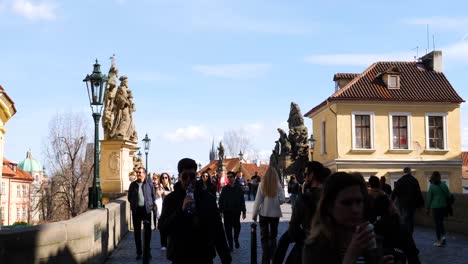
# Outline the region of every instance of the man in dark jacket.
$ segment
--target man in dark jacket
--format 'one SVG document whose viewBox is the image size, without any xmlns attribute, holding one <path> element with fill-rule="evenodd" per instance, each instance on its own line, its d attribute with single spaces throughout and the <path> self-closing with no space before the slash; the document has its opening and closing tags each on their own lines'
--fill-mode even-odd
<svg viewBox="0 0 468 264">
<path fill-rule="evenodd" d="M 223 226 L 216 202 L 216 198 L 209 192 L 200 188 L 195 188 L 193 199 L 190 194 L 191 185 L 200 186 L 195 184 L 195 180 L 197 165 L 193 159 L 185 158 L 178 162 L 179 181 L 175 184 L 173 192 L 166 196 L 163 202 L 163 209 L 160 218 L 160 226 L 168 235 L 168 241 L 167 258 L 174 263 L 212 263 L 217 251 L 222 263 L 231 263 L 231 257 L 228 249 Z M 195 206 L 193 210 L 193 202 Z"/>
<path fill-rule="evenodd" d="M 400 211 L 401 222 L 406 226 L 411 235 L 413 234 L 414 226 L 414 217 L 416 208 L 422 207 L 424 204 L 424 200 L 420 188 L 418 181 L 411 173 L 411 168 L 405 166 L 404 171 L 404 175 L 396 182 L 391 198 L 398 204 Z"/>
<path fill-rule="evenodd" d="M 245 204 L 244 193 L 239 184 L 236 184 L 236 177 L 234 172 L 230 171 L 227 174 L 229 184 L 224 187 L 223 188 L 219 198 L 219 207 L 220 211 L 223 215 L 224 221 L 224 226 L 229 247 L 232 252 L 233 248 L 233 237 L 232 232 L 234 228 L 234 237 L 235 247 L 239 249 L 239 235 L 241 227 L 240 222 L 241 211 L 242 213 L 242 218 L 245 219 L 246 217 L 246 209 Z"/>
<path fill-rule="evenodd" d="M 137 253 L 136 259 L 140 259 L 142 254 L 141 229 L 142 220 L 143 221 L 145 233 L 144 238 L 145 252 L 149 253 L 151 237 L 151 212 L 156 198 L 154 188 L 152 182 L 145 179 L 146 171 L 143 167 L 139 167 L 136 173 L 137 179 L 130 184 L 128 192 L 128 200 L 130 204 L 134 229 L 134 236 Z M 151 257 L 150 253 L 148 257 Z"/>
</svg>

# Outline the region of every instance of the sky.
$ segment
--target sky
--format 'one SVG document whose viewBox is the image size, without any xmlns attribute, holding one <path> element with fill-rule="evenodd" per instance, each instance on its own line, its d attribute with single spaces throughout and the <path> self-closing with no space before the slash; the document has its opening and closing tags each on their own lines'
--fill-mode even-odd
<svg viewBox="0 0 468 264">
<path fill-rule="evenodd" d="M 0 0 L 0 83 L 15 103 L 17 112 L 6 125 L 4 152 L 6 158 L 19 163 L 25 158 L 27 150 L 31 149 L 35 158 L 45 164 L 44 152 L 50 121 L 55 115 L 62 113 L 79 113 L 89 120 L 90 139 L 93 139 L 93 122 L 85 85 L 82 81 L 91 71 L 96 57 L 100 62 L 103 73 L 107 73 L 110 66 L 110 55 L 115 54 L 117 67 L 122 75 L 127 75 L 137 108 L 133 116 L 141 147 L 146 132 L 151 140 L 148 165 L 150 172 L 175 171 L 178 160 L 189 156 L 203 165 L 207 164 L 212 140 L 219 142 L 226 131 L 243 131 L 249 138 L 259 158 L 267 161 L 278 135 L 277 127 L 286 128 L 291 102 L 298 103 L 303 114 L 324 100 L 334 92 L 333 74 L 340 72 L 361 73 L 374 62 L 391 60 L 412 61 L 434 49 L 443 51 L 443 68 L 445 75 L 462 98 L 468 99 L 468 79 L 465 74 L 468 67 L 468 1 L 456 1 L 444 4 L 439 1 L 405 1 L 329 0 L 325 1 L 235 0 L 99 0 L 66 1 L 52 0 Z M 462 104 L 463 149 L 468 151 L 468 109 Z M 311 119 L 304 118 L 310 134 Z"/>
</svg>

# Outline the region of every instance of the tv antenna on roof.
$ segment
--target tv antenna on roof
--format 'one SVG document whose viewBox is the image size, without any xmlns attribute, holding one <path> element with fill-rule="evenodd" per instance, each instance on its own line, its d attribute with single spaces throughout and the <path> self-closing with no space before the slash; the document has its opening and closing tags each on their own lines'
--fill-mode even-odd
<svg viewBox="0 0 468 264">
<path fill-rule="evenodd" d="M 411 50 L 416 50 L 416 56 L 413 57 L 415 58 L 413 59 L 418 60 L 419 56 L 418 54 L 419 46 L 417 46 Z"/>
<path fill-rule="evenodd" d="M 428 53 L 429 47 L 430 43 L 429 45 L 429 24 L 427 24 L 427 44 L 426 55 Z"/>
</svg>

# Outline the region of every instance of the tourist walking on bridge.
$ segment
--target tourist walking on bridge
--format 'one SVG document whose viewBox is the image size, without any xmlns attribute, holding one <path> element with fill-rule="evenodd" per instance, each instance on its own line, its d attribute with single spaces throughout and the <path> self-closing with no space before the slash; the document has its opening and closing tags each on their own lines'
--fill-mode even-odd
<svg viewBox="0 0 468 264">
<path fill-rule="evenodd" d="M 174 263 L 180 264 L 191 263 L 212 263 L 217 252 L 220 257 L 222 263 L 231 263 L 231 257 L 228 248 L 224 230 L 216 202 L 216 198 L 206 190 L 199 188 L 200 185 L 195 182 L 196 176 L 197 164 L 193 159 L 185 158 L 178 162 L 179 181 L 174 186 L 174 191 L 167 196 L 163 202 L 163 209 L 160 220 L 160 229 L 168 235 L 168 241 L 167 258 Z"/>
<path fill-rule="evenodd" d="M 437 241 L 432 244 L 435 246 L 440 247 L 445 246 L 446 242 L 444 223 L 444 219 L 447 214 L 446 209 L 450 195 L 451 195 L 449 189 L 445 183 L 441 181 L 441 176 L 438 171 L 434 171 L 431 176 L 430 183 L 431 183 L 426 197 L 426 214 L 429 214 L 429 210 L 432 209 L 433 219 L 434 219 Z"/>
<path fill-rule="evenodd" d="M 144 231 L 145 229 L 144 239 L 145 250 L 149 253 L 150 247 L 149 247 L 151 239 L 151 212 L 156 198 L 154 186 L 152 184 L 151 180 L 146 180 L 146 171 L 143 167 L 139 167 L 136 173 L 137 179 L 130 184 L 128 192 L 128 200 L 130 204 L 134 229 L 134 236 L 136 247 L 136 259 L 140 259 L 143 252 L 142 249 L 141 233 L 142 221 L 145 226 Z M 149 254 L 150 258 L 151 254 Z"/>
<path fill-rule="evenodd" d="M 161 204 L 158 204 L 159 208 L 158 207 L 159 217 L 162 212 L 162 208 L 164 199 L 173 191 L 173 186 L 171 183 L 169 174 L 165 172 L 162 172 L 160 176 L 160 187 L 163 191 L 161 196 L 162 198 Z M 166 250 L 167 246 L 167 235 L 158 225 L 158 227 L 160 231 L 160 237 L 161 249 L 162 251 Z"/>
<path fill-rule="evenodd" d="M 239 236 L 241 228 L 240 219 L 242 212 L 242 218 L 245 219 L 246 217 L 246 211 L 244 195 L 243 191 L 240 186 L 236 182 L 236 177 L 234 172 L 229 171 L 227 175 L 229 184 L 224 187 L 223 188 L 219 197 L 219 209 L 223 216 L 224 222 L 224 226 L 229 247 L 232 252 L 233 248 L 233 229 L 234 231 L 234 237 L 235 249 L 239 248 Z"/>
<path fill-rule="evenodd" d="M 256 223 L 258 215 L 260 215 L 260 222 L 262 250 L 262 264 L 270 263 L 273 257 L 276 247 L 276 239 L 278 230 L 279 218 L 282 217 L 282 213 L 280 205 L 285 202 L 285 198 L 284 191 L 279 181 L 278 175 L 275 169 L 270 166 L 263 177 L 258 189 L 253 208 L 253 216 L 252 218 Z"/>
<path fill-rule="evenodd" d="M 416 209 L 424 206 L 424 201 L 418 181 L 411 173 L 411 168 L 405 166 L 404 171 L 405 174 L 396 182 L 395 181 L 395 186 L 391 196 L 392 200 L 398 205 L 400 212 L 401 222 L 407 227 L 409 232 L 413 235 L 414 225 L 414 218 Z"/>
</svg>

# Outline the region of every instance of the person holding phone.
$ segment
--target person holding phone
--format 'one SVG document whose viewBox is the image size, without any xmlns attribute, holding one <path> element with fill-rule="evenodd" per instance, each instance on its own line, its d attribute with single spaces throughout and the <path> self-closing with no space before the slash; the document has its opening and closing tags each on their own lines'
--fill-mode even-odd
<svg viewBox="0 0 468 264">
<path fill-rule="evenodd" d="M 168 194 L 163 201 L 163 208 L 160 220 L 160 227 L 161 231 L 166 233 L 168 238 L 167 258 L 174 263 L 212 263 L 217 252 L 222 263 L 231 263 L 231 258 L 222 222 L 216 202 L 216 197 L 196 183 L 196 176 L 197 164 L 194 159 L 186 158 L 180 160 L 178 164 L 179 180 L 174 186 L 174 191 Z"/>
<path fill-rule="evenodd" d="M 324 185 L 321 197 L 310 228 L 309 234 L 304 246 L 302 258 L 302 263 L 312 263 L 319 259 L 321 263 L 335 263 L 345 264 L 366 263 L 393 264 L 395 258 L 391 255 L 380 256 L 377 252 L 376 238 L 372 225 L 366 220 L 368 199 L 367 188 L 363 177 L 357 174 L 351 174 L 344 172 L 337 172 L 328 177 Z"/>
</svg>

